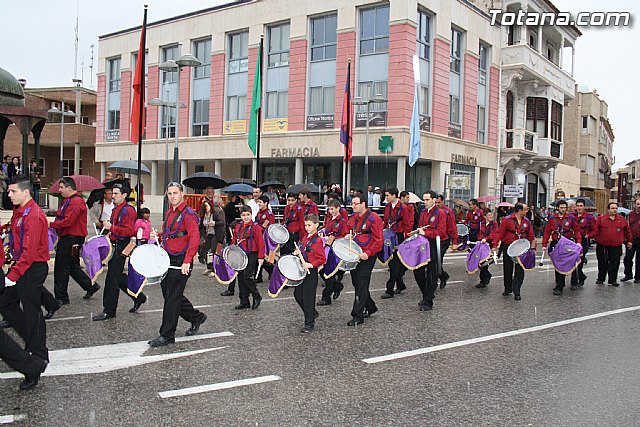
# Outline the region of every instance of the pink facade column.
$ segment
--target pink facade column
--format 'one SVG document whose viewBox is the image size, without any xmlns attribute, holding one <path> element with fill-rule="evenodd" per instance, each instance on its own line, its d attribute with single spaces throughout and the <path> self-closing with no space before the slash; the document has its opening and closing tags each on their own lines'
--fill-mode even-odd
<svg viewBox="0 0 640 427">
<path fill-rule="evenodd" d="M 225 88 L 225 65 L 226 57 L 224 53 L 212 55 L 211 64 L 211 78 L 210 97 L 209 120 L 209 135 L 221 135 L 223 131 L 224 111 L 225 104 L 224 100 Z"/>
<path fill-rule="evenodd" d="M 352 100 L 355 94 L 355 87 L 356 77 L 355 79 L 356 61 L 355 55 L 356 47 L 356 35 L 354 31 L 337 33 L 337 47 L 336 70 L 336 87 L 334 123 L 334 128 L 340 128 L 342 113 L 348 63 L 348 59 L 351 58 L 351 81 L 350 83 L 351 91 Z M 352 115 L 352 127 L 354 127 L 355 115 Z"/>
<path fill-rule="evenodd" d="M 105 130 L 106 112 L 106 75 L 99 75 L 97 79 L 97 88 L 96 111 L 96 142 L 105 142 L 106 140 Z"/>
<path fill-rule="evenodd" d="M 188 137 L 190 134 L 189 130 L 191 105 L 190 104 L 191 77 L 192 71 L 192 67 L 184 67 L 180 72 L 180 100 L 187 108 L 179 108 L 179 132 L 178 134 L 180 138 Z"/>
<path fill-rule="evenodd" d="M 131 103 L 132 88 L 131 71 L 121 71 L 120 98 L 120 132 L 119 141 L 130 141 L 130 125 Z"/>
<path fill-rule="evenodd" d="M 489 146 L 497 147 L 499 135 L 498 133 L 499 125 L 499 93 L 500 89 L 499 72 L 498 67 L 490 67 L 488 79 L 489 84 L 488 93 L 489 102 L 488 115 L 488 138 L 487 142 Z"/>
<path fill-rule="evenodd" d="M 450 44 L 442 39 L 434 38 L 433 55 L 434 62 L 433 69 L 432 109 L 431 126 L 432 132 L 447 136 L 448 135 L 449 115 L 449 89 L 450 67 Z"/>
<path fill-rule="evenodd" d="M 478 73 L 479 59 L 467 52 L 464 56 L 463 96 L 462 125 L 462 139 L 473 142 L 477 141 L 477 123 L 478 115 L 477 111 L 478 105 L 477 99 L 478 95 Z"/>
<path fill-rule="evenodd" d="M 149 105 L 147 106 L 146 121 L 146 139 L 158 139 L 159 123 L 159 107 Z M 146 95 L 147 100 L 149 100 L 158 97 L 162 99 L 159 93 L 160 72 L 158 66 L 148 66 L 147 87 L 148 92 Z"/>
<path fill-rule="evenodd" d="M 415 88 L 415 84 L 412 58 L 415 53 L 416 47 L 416 28 L 408 24 L 400 24 L 396 25 L 391 25 L 389 29 L 389 67 L 388 74 L 389 78 L 388 91 L 388 126 L 409 126 L 412 113 Z"/>
<path fill-rule="evenodd" d="M 306 85 L 307 63 L 307 39 L 301 40 L 292 40 L 290 43 L 290 56 L 293 60 L 290 61 L 289 68 L 288 108 L 288 129 L 291 131 L 300 131 L 305 129 L 305 124 L 306 120 L 305 115 Z"/>
<path fill-rule="evenodd" d="M 258 53 L 258 47 L 249 47 L 248 50 L 248 84 L 246 100 L 246 129 L 249 130 L 249 123 L 251 115 L 251 107 L 255 75 L 255 71 Z M 263 71 L 263 78 L 264 76 L 264 69 Z"/>
</svg>

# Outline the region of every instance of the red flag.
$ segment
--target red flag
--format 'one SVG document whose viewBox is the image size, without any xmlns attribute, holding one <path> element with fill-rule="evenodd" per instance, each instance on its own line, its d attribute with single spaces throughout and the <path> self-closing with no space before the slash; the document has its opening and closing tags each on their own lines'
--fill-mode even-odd
<svg viewBox="0 0 640 427">
<path fill-rule="evenodd" d="M 348 162 L 352 159 L 352 128 L 351 119 L 352 115 L 351 108 L 350 79 L 350 61 L 348 65 L 346 82 L 344 95 L 341 124 L 340 140 L 345 146 L 345 161 Z"/>
<path fill-rule="evenodd" d="M 147 11 L 145 8 L 139 47 L 133 84 L 133 95 L 131 116 L 130 139 L 135 145 L 141 140 L 145 125 L 145 110 L 144 106 L 145 90 L 145 53 L 146 31 Z"/>
</svg>

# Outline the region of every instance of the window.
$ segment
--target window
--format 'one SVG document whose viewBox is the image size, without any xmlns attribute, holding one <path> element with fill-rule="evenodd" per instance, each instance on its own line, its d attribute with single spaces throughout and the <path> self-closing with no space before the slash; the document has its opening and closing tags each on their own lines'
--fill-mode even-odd
<svg viewBox="0 0 640 427">
<path fill-rule="evenodd" d="M 477 142 L 482 144 L 486 143 L 485 135 L 486 125 L 486 110 L 484 106 L 478 105 L 477 120 Z"/>
<path fill-rule="evenodd" d="M 336 58 L 337 28 L 337 15 L 330 15 L 311 19 L 311 61 L 319 61 L 335 59 Z"/>
<path fill-rule="evenodd" d="M 241 33 L 233 34 L 229 36 L 229 59 L 228 70 L 229 74 L 247 72 L 248 68 L 248 32 L 246 31 Z"/>
<path fill-rule="evenodd" d="M 431 16 L 425 12 L 418 10 L 418 24 L 417 37 L 416 52 L 418 57 L 426 60 L 430 60 L 431 29 Z"/>
<path fill-rule="evenodd" d="M 450 71 L 457 73 L 460 73 L 461 69 L 461 59 L 462 45 L 461 47 L 462 39 L 462 33 L 452 28 L 452 38 L 450 58 Z"/>
<path fill-rule="evenodd" d="M 420 90 L 419 95 L 419 114 L 422 115 L 429 115 L 429 87 L 424 85 L 420 85 L 419 90 Z"/>
<path fill-rule="evenodd" d="M 468 200 L 474 197 L 475 179 L 476 179 L 475 170 L 475 166 L 464 165 L 452 163 L 450 169 L 450 174 L 459 176 L 462 175 L 466 175 L 470 176 L 470 184 L 469 189 L 449 189 L 451 199 L 457 198 L 465 200 Z"/>
<path fill-rule="evenodd" d="M 108 60 L 109 92 L 120 92 L 120 85 L 121 71 L 120 73 L 121 57 Z"/>
<path fill-rule="evenodd" d="M 209 129 L 209 99 L 203 99 L 199 100 L 193 100 L 192 132 L 192 136 L 207 136 Z"/>
<path fill-rule="evenodd" d="M 589 133 L 588 124 L 588 116 L 581 116 L 581 134 L 587 134 Z"/>
<path fill-rule="evenodd" d="M 160 111 L 162 115 L 161 128 L 161 138 L 175 138 L 176 126 L 175 128 L 176 122 L 175 107 L 161 107 Z"/>
<path fill-rule="evenodd" d="M 289 66 L 289 53 L 290 25 L 288 23 L 268 27 L 268 63 L 267 65 L 269 68 L 274 67 Z"/>
<path fill-rule="evenodd" d="M 74 170 L 75 164 L 74 159 L 63 159 L 62 163 L 63 167 L 63 175 L 66 176 L 74 175 Z M 79 174 L 82 174 L 82 159 L 80 159 L 79 162 Z"/>
<path fill-rule="evenodd" d="M 168 107 L 162 107 L 159 112 L 160 114 L 160 130 L 161 138 L 174 138 L 176 134 L 176 108 Z M 175 102 L 177 94 L 177 72 L 171 72 L 161 71 L 161 78 L 162 83 L 161 88 L 161 93 L 166 93 L 167 95 L 165 100 L 171 102 Z M 179 57 L 179 45 L 162 48 L 162 62 L 165 62 L 169 60 L 177 60 Z"/>
<path fill-rule="evenodd" d="M 479 63 L 478 84 L 486 85 L 487 68 L 488 60 L 488 48 L 485 44 L 481 43 L 479 45 Z"/>
<path fill-rule="evenodd" d="M 326 114 L 330 114 L 334 113 L 335 105 L 335 86 L 330 87 L 311 87 L 309 90 L 309 115 Z"/>
<path fill-rule="evenodd" d="M 266 118 L 288 117 L 288 91 L 281 92 L 273 91 L 266 93 Z"/>
<path fill-rule="evenodd" d="M 459 97 L 452 95 L 450 95 L 450 110 L 449 108 L 450 113 L 449 122 L 455 124 L 460 124 L 460 101 Z"/>
<path fill-rule="evenodd" d="M 594 174 L 595 166 L 595 157 L 588 155 L 584 155 L 584 154 L 580 156 L 581 166 L 581 172 L 583 172 L 589 175 L 593 175 Z"/>
<path fill-rule="evenodd" d="M 539 138 L 547 138 L 548 136 L 547 128 L 548 120 L 548 101 L 546 98 L 528 97 L 526 104 L 526 130 L 532 132 L 536 132 Z"/>
<path fill-rule="evenodd" d="M 537 32 L 529 28 L 527 29 L 528 37 L 528 44 L 532 49 L 537 50 L 538 49 L 537 44 Z"/>
<path fill-rule="evenodd" d="M 120 126 L 120 110 L 109 110 L 107 116 L 107 129 L 108 131 L 119 130 Z"/>
<path fill-rule="evenodd" d="M 193 42 L 193 51 L 196 57 L 203 64 L 199 66 L 194 68 L 194 78 L 206 78 L 210 77 L 211 55 L 211 42 L 210 38 L 205 40 L 201 40 Z"/>
<path fill-rule="evenodd" d="M 242 120 L 246 119 L 246 96 L 227 96 L 227 116 L 226 120 L 231 121 L 238 120 Z"/>
<path fill-rule="evenodd" d="M 547 43 L 546 56 L 548 60 L 554 63 L 556 63 L 556 57 L 555 53 L 556 51 L 554 45 L 548 42 Z"/>
<path fill-rule="evenodd" d="M 374 82 L 368 81 L 370 82 L 360 82 L 358 85 L 358 96 L 364 100 L 368 100 L 379 94 L 386 98 L 387 98 L 387 88 L 388 84 L 387 81 L 380 81 Z M 387 111 L 387 103 L 372 103 L 369 108 L 371 112 Z M 357 111 L 366 111 L 366 105 L 357 105 Z"/>
<path fill-rule="evenodd" d="M 389 5 L 384 5 L 375 7 L 361 10 L 360 15 L 360 55 L 364 55 L 389 52 Z"/>
<path fill-rule="evenodd" d="M 175 61 L 179 59 L 179 45 L 174 46 L 162 48 L 162 62 L 165 62 L 171 60 Z M 162 71 L 162 83 L 173 83 L 177 82 L 177 72 L 170 72 Z"/>
<path fill-rule="evenodd" d="M 562 141 L 562 127 L 563 109 L 562 105 L 552 100 L 551 119 L 551 139 L 558 141 Z"/>
</svg>

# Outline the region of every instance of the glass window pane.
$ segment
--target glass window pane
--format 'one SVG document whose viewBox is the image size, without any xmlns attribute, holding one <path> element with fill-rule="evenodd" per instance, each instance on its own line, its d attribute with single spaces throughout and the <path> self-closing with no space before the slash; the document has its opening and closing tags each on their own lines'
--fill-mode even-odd
<svg viewBox="0 0 640 427">
<path fill-rule="evenodd" d="M 286 50 L 287 52 L 290 48 L 290 25 L 288 24 L 284 24 L 281 28 L 281 36 L 280 34 L 281 39 L 280 46 L 281 50 Z"/>
<path fill-rule="evenodd" d="M 374 53 L 374 40 L 362 40 L 360 46 L 360 54 L 363 55 Z"/>
<path fill-rule="evenodd" d="M 238 98 L 238 108 L 237 119 L 241 120 L 246 118 L 246 96 L 241 96 L 239 97 Z"/>
<path fill-rule="evenodd" d="M 322 111 L 322 87 L 311 87 L 309 94 L 309 114 L 320 114 Z"/>
<path fill-rule="evenodd" d="M 324 30 L 325 32 L 324 23 L 324 18 L 317 18 L 312 21 L 312 45 L 324 44 L 325 39 Z"/>
<path fill-rule="evenodd" d="M 336 45 L 334 44 L 332 45 L 328 45 L 325 47 L 324 58 L 325 60 L 332 59 L 336 59 Z"/>
<path fill-rule="evenodd" d="M 311 61 L 316 61 L 323 60 L 324 58 L 324 48 L 322 47 L 316 47 L 311 49 Z"/>
<path fill-rule="evenodd" d="M 335 108 L 335 86 L 329 87 L 323 87 L 323 113 L 328 114 L 333 113 Z"/>
<path fill-rule="evenodd" d="M 374 36 L 374 27 L 375 13 L 375 9 L 366 9 L 361 11 L 361 19 L 360 32 L 361 38 L 368 38 Z"/>
<path fill-rule="evenodd" d="M 385 38 L 379 38 L 375 39 L 375 52 L 377 53 L 381 53 L 388 52 L 389 48 L 389 41 L 388 37 L 383 37 Z"/>
<path fill-rule="evenodd" d="M 386 6 L 376 8 L 375 34 L 375 35 L 380 36 L 389 35 L 389 8 L 390 7 Z"/>
<path fill-rule="evenodd" d="M 280 50 L 280 27 L 278 26 L 273 26 L 275 27 L 270 27 L 269 32 L 269 47 L 268 51 L 271 52 Z"/>
<path fill-rule="evenodd" d="M 325 18 L 325 43 L 336 43 L 337 39 L 337 15 L 332 15 Z"/>
<path fill-rule="evenodd" d="M 278 117 L 287 117 L 288 115 L 288 92 L 279 92 L 278 95 Z"/>
<path fill-rule="evenodd" d="M 227 119 L 231 121 L 237 119 L 238 101 L 238 97 L 234 96 L 230 96 L 229 98 L 228 96 L 227 115 Z"/>
</svg>

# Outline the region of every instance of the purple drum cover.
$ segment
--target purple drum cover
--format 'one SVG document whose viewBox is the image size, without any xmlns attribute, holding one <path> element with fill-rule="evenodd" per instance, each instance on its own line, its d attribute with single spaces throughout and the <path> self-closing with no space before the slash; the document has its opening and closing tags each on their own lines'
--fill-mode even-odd
<svg viewBox="0 0 640 427">
<path fill-rule="evenodd" d="M 237 272 L 227 264 L 223 257 L 216 254 L 214 254 L 213 263 L 213 271 L 216 279 L 219 283 L 223 285 L 227 285 L 234 281 L 237 276 Z"/>
<path fill-rule="evenodd" d="M 524 270 L 530 270 L 535 269 L 536 253 L 535 249 L 530 249 L 518 257 L 518 262 Z"/>
<path fill-rule="evenodd" d="M 276 298 L 284 287 L 287 285 L 288 279 L 281 273 L 277 264 L 274 267 L 269 283 L 268 291 L 268 295 L 273 298 Z"/>
<path fill-rule="evenodd" d="M 278 249 L 281 246 L 270 238 L 268 231 L 268 229 L 266 229 L 263 234 L 264 242 L 265 240 L 266 254 L 267 254 L 266 258 L 270 263 L 274 263 L 275 257 L 275 253 Z"/>
<path fill-rule="evenodd" d="M 406 268 L 410 270 L 415 270 L 426 265 L 430 262 L 430 246 L 427 238 L 419 235 L 415 238 L 406 240 L 398 246 L 398 252 L 397 252 L 399 259 Z"/>
<path fill-rule="evenodd" d="M 390 229 L 384 229 L 383 234 L 383 246 L 382 250 L 378 253 L 377 257 L 380 262 L 385 266 L 386 266 L 393 256 L 394 251 L 398 245 L 398 241 L 396 233 Z"/>
<path fill-rule="evenodd" d="M 554 250 L 549 251 L 549 256 L 557 272 L 564 275 L 569 275 L 577 268 L 581 261 L 582 251 L 582 246 L 563 236 L 562 235 L 558 242 L 553 249 Z"/>
<path fill-rule="evenodd" d="M 459 237 L 458 242 L 459 246 L 456 249 L 456 251 L 467 251 L 465 250 L 469 249 L 468 240 L 469 242 L 469 236 L 467 235 L 463 236 L 461 236 Z"/>
<path fill-rule="evenodd" d="M 128 266 L 127 283 L 127 291 L 130 296 L 137 297 L 141 293 L 144 287 L 147 283 L 147 279 L 136 271 L 130 262 Z"/>
<path fill-rule="evenodd" d="M 336 255 L 330 246 L 325 245 L 324 249 L 326 258 L 326 262 L 324 266 L 323 265 L 322 276 L 326 279 L 328 279 L 336 274 L 339 270 L 340 263 L 340 259 Z"/>
<path fill-rule="evenodd" d="M 474 246 L 472 250 L 468 253 L 466 263 L 466 267 L 468 274 L 474 274 L 480 270 L 480 264 L 490 259 L 492 255 L 491 254 L 491 250 L 488 244 L 479 242 Z"/>
<path fill-rule="evenodd" d="M 112 248 L 108 238 L 104 235 L 99 237 L 90 239 L 82 246 L 81 255 L 87 271 L 87 273 L 94 285 L 97 278 L 104 268 L 103 264 L 112 256 Z"/>
<path fill-rule="evenodd" d="M 50 255 L 54 254 L 58 239 L 58 237 L 57 233 L 54 228 L 49 228 L 48 231 L 48 248 Z"/>
</svg>

